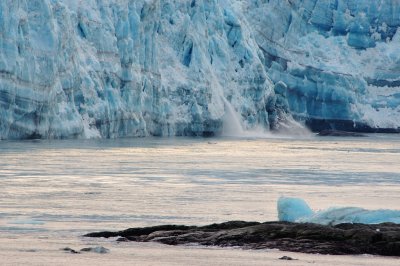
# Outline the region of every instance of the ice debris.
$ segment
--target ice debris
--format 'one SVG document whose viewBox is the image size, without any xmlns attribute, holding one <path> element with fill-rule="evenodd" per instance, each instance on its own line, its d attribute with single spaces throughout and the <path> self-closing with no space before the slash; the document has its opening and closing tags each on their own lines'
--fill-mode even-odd
<svg viewBox="0 0 400 266">
<path fill-rule="evenodd" d="M 278 208 L 278 217 L 280 221 L 297 222 L 304 223 L 306 222 L 327 225 L 335 225 L 343 223 L 353 223 L 372 224 L 376 224 L 388 222 L 400 224 L 400 210 L 388 210 L 384 209 L 376 210 L 367 210 L 362 208 L 352 207 L 332 207 L 327 209 L 314 212 L 311 209 L 303 199 L 296 198 L 280 197 L 277 204 Z"/>
</svg>

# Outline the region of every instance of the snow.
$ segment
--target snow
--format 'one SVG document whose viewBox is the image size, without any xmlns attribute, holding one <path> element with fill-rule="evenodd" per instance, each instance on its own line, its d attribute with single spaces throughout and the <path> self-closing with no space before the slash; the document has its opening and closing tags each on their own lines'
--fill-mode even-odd
<svg viewBox="0 0 400 266">
<path fill-rule="evenodd" d="M 307 222 L 328 225 L 334 225 L 344 223 L 352 223 L 375 224 L 388 222 L 395 223 L 400 223 L 400 210 L 388 210 L 384 209 L 376 210 L 367 210 L 362 208 L 352 207 L 333 207 L 313 212 L 304 200 L 299 198 L 289 198 L 281 197 L 278 201 L 278 216 L 280 221 L 297 222 Z"/>
</svg>

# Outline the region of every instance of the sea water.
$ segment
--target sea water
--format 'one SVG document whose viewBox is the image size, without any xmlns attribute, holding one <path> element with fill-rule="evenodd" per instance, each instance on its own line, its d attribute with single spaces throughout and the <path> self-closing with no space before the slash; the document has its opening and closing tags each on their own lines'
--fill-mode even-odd
<svg viewBox="0 0 400 266">
<path fill-rule="evenodd" d="M 300 139 L 295 137 L 243 138 L 148 138 L 97 140 L 64 140 L 0 141 L 0 248 L 9 247 L 9 253 L 30 250 L 24 239 L 30 239 L 33 251 L 41 250 L 38 246 L 55 241 L 59 244 L 46 245 L 44 256 L 51 250 L 59 253 L 64 239 L 69 239 L 70 243 L 86 243 L 81 236 L 89 232 L 103 230 L 120 230 L 131 227 L 172 224 L 200 225 L 231 220 L 264 221 L 277 220 L 276 201 L 281 196 L 304 198 L 314 210 L 334 206 L 355 206 L 370 209 L 400 209 L 400 135 L 375 135 L 357 138 L 340 138 L 312 136 Z"/>
</svg>

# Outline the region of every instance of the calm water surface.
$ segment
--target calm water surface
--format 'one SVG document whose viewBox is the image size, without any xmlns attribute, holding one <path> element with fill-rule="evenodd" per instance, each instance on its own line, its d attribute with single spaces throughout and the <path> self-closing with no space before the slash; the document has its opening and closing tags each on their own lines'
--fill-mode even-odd
<svg viewBox="0 0 400 266">
<path fill-rule="evenodd" d="M 254 220 L 258 221 L 277 220 L 276 200 L 281 195 L 303 197 L 315 209 L 333 206 L 358 206 L 372 209 L 381 208 L 399 209 L 400 203 L 400 137 L 396 135 L 371 135 L 365 138 L 314 138 L 298 140 L 289 138 L 273 139 L 196 139 L 181 138 L 163 139 L 159 138 L 104 140 L 91 140 L 0 142 L 0 231 L 3 236 L 14 237 L 29 234 L 60 236 L 71 234 L 80 235 L 88 231 L 108 229 L 115 230 L 135 226 L 145 226 L 168 223 L 189 224 L 203 224 L 233 220 Z"/>
</svg>

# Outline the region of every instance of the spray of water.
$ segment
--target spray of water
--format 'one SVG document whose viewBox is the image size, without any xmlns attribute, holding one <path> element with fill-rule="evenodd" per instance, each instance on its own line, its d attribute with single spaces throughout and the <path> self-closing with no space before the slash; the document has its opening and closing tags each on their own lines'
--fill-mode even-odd
<svg viewBox="0 0 400 266">
<path fill-rule="evenodd" d="M 231 103 L 225 98 L 223 98 L 225 106 L 225 114 L 223 120 L 223 136 L 235 137 L 239 137 L 243 136 L 244 132 L 239 115 L 233 107 Z"/>
<path fill-rule="evenodd" d="M 222 135 L 228 137 L 251 138 L 308 138 L 312 136 L 311 132 L 299 123 L 292 118 L 288 118 L 286 122 L 281 124 L 281 128 L 278 134 L 269 132 L 261 127 L 256 127 L 247 131 L 243 128 L 240 116 L 236 111 L 230 102 L 224 97 L 223 98 L 225 109 L 225 114 L 223 118 L 223 130 Z"/>
</svg>

